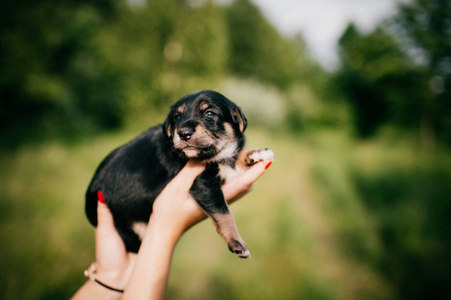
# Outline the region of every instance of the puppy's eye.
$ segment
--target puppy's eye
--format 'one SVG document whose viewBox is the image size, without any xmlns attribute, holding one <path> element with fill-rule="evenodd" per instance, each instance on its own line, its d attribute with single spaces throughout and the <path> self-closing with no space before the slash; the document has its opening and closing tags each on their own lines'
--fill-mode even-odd
<svg viewBox="0 0 451 300">
<path fill-rule="evenodd" d="M 215 112 L 209 110 L 207 111 L 203 114 L 207 117 L 212 117 L 216 115 Z"/>
<path fill-rule="evenodd" d="M 173 119 L 176 123 L 180 118 L 181 116 L 181 114 L 176 114 L 177 115 L 174 115 Z"/>
</svg>

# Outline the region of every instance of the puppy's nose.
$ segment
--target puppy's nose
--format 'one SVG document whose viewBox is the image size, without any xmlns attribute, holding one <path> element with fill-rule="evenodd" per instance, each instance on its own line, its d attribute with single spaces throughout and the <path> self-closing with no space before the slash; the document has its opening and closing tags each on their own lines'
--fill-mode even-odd
<svg viewBox="0 0 451 300">
<path fill-rule="evenodd" d="M 179 137 L 183 140 L 186 141 L 190 139 L 194 132 L 194 130 L 190 128 L 182 128 L 184 129 L 180 129 L 178 132 Z"/>
</svg>

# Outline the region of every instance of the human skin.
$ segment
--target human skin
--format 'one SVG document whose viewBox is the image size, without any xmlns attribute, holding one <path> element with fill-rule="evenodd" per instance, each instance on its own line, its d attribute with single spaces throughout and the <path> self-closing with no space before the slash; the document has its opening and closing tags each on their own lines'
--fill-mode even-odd
<svg viewBox="0 0 451 300">
<path fill-rule="evenodd" d="M 103 203 L 98 202 L 98 225 L 95 231 L 96 245 L 97 276 L 98 280 L 114 288 L 125 289 L 124 294 L 109 290 L 93 281 L 89 280 L 79 289 L 72 299 L 164 299 L 167 285 L 173 252 L 178 241 L 185 231 L 207 217 L 190 195 L 189 190 L 196 177 L 204 170 L 204 166 L 190 161 L 165 188 L 154 202 L 153 209 L 146 232 L 139 251 L 137 254 L 127 252 L 121 238 L 115 229 L 113 218 L 107 206 Z M 271 163 L 270 161 L 262 161 L 251 167 L 242 174 L 227 182 L 222 188 L 224 196 L 229 204 L 240 198 L 252 189 L 252 185 L 265 171 Z"/>
</svg>

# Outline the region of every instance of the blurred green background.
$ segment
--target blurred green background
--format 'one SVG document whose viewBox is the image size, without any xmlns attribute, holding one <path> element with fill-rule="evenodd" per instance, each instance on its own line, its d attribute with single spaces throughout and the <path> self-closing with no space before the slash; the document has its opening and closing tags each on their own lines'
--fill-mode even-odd
<svg viewBox="0 0 451 300">
<path fill-rule="evenodd" d="M 451 299 L 451 0 L 416 0 L 400 2 L 395 15 L 385 20 L 369 33 L 350 23 L 338 41 L 339 63 L 335 70 L 324 69 L 320 63 L 312 59 L 303 36 L 288 37 L 279 33 L 250 0 L 237 0 L 225 2 L 173 0 L 126 1 L 122 0 L 16 0 L 5 0 L 0 11 L 0 267 L 0 293 L 2 299 L 67 299 L 84 283 L 83 270 L 95 259 L 93 230 L 84 215 L 84 193 L 97 165 L 112 149 L 129 140 L 147 128 L 163 121 L 170 105 L 185 94 L 203 89 L 218 90 L 241 106 L 248 118 L 248 148 L 269 147 L 276 153 L 276 161 L 245 198 L 232 206 L 241 234 L 252 252 L 252 261 L 240 260 L 230 253 L 210 222 L 205 221 L 188 232 L 177 246 L 168 289 L 168 299 Z"/>
</svg>

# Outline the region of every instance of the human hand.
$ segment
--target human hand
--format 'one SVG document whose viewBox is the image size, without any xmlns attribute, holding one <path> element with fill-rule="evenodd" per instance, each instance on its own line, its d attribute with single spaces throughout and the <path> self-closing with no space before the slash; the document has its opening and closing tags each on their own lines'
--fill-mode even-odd
<svg viewBox="0 0 451 300">
<path fill-rule="evenodd" d="M 172 235 L 177 239 L 177 236 L 181 236 L 186 229 L 196 223 L 197 217 L 202 211 L 190 194 L 189 191 L 194 181 L 205 169 L 205 165 L 200 164 L 189 160 L 182 169 L 166 186 L 156 199 L 154 202 L 152 212 L 149 223 L 157 224 L 160 229 L 168 232 L 164 233 Z"/>
<path fill-rule="evenodd" d="M 98 225 L 95 231 L 96 242 L 97 278 L 100 282 L 117 289 L 127 288 L 123 298 L 137 299 L 135 292 L 143 291 L 152 292 L 153 298 L 158 299 L 164 294 L 173 247 L 183 232 L 201 220 L 206 218 L 205 214 L 189 194 L 189 190 L 194 180 L 203 170 L 204 166 L 190 162 L 155 200 L 151 229 L 148 230 L 150 238 L 145 239 L 148 247 L 143 247 L 145 252 L 152 253 L 146 256 L 140 249 L 141 257 L 136 254 L 127 252 L 122 239 L 115 228 L 113 218 L 107 205 L 103 203 L 101 193 L 99 197 L 98 208 Z M 257 163 L 242 174 L 233 179 L 222 187 L 225 199 L 230 203 L 237 200 L 252 189 L 252 185 L 265 171 L 272 162 L 266 161 Z M 89 280 L 84 286 L 79 289 L 72 299 L 119 299 L 121 294 L 107 289 Z M 168 242 L 166 233 L 161 231 L 165 228 L 173 230 L 166 248 L 162 242 Z M 170 220 L 175 220 L 175 226 L 159 226 Z M 142 289 L 141 281 L 149 283 L 152 289 Z M 135 265 L 140 265 L 144 270 L 136 270 Z M 135 263 L 139 259 L 145 262 L 141 264 Z M 133 273 L 137 274 L 135 280 L 131 277 Z M 143 299 L 150 299 L 147 293 Z"/>
<path fill-rule="evenodd" d="M 261 176 L 262 176 L 272 163 L 272 161 L 260 161 L 238 176 L 234 178 L 225 184 L 222 188 L 223 193 L 226 200 L 229 204 L 234 202 L 242 197 L 252 190 L 254 182 Z"/>
<path fill-rule="evenodd" d="M 89 280 L 77 291 L 71 299 L 73 300 L 86 299 L 98 299 L 113 300 L 120 299 L 123 295 L 117 291 L 123 290 L 128 284 L 137 259 L 137 255 L 133 253 L 128 253 L 122 240 L 115 228 L 112 215 L 106 204 L 103 203 L 103 197 L 100 192 L 97 210 L 98 220 L 98 225 L 95 230 L 96 252 L 96 262 L 89 268 L 93 271 L 92 267 L 95 263 L 96 282 Z M 109 287 L 101 286 L 101 284 Z M 117 290 L 111 290 L 112 288 Z"/>
<path fill-rule="evenodd" d="M 123 290 L 127 285 L 136 261 L 136 253 L 127 252 L 124 242 L 116 230 L 111 212 L 107 206 L 102 200 L 102 196 L 100 194 L 97 211 L 98 217 L 98 225 L 95 230 L 97 279 L 109 286 Z"/>
<path fill-rule="evenodd" d="M 196 177 L 204 170 L 204 166 L 191 161 L 189 161 L 176 177 L 171 181 L 157 198 L 154 203 L 151 219 L 156 222 L 165 223 L 160 226 L 170 228 L 173 233 L 180 236 L 188 229 L 200 221 L 206 218 L 207 216 L 190 195 L 189 191 Z M 225 200 L 230 204 L 237 200 L 252 190 L 253 183 L 262 175 L 272 162 L 270 161 L 261 161 L 251 167 L 243 173 L 226 183 L 222 188 Z"/>
<path fill-rule="evenodd" d="M 173 251 L 178 240 L 187 229 L 206 217 L 204 213 L 191 196 L 189 191 L 195 179 L 204 170 L 205 166 L 190 161 L 164 189 L 154 202 L 153 209 L 146 232 L 139 251 L 136 264 L 129 282 L 122 299 L 164 299 Z M 226 200 L 233 201 L 249 191 L 254 181 L 264 173 L 270 162 L 259 162 L 242 174 L 223 186 L 223 190 Z"/>
</svg>

